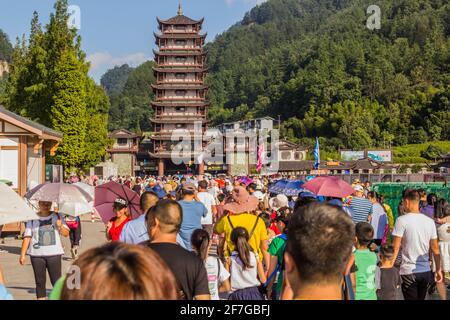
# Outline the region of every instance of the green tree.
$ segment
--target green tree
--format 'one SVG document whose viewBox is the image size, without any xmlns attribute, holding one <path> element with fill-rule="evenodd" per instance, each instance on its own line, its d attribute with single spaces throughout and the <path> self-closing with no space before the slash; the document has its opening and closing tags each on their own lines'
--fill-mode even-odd
<svg viewBox="0 0 450 320">
<path fill-rule="evenodd" d="M 75 55 L 73 51 L 65 51 L 61 56 L 54 70 L 54 94 L 52 98 L 53 102 L 51 109 L 51 122 L 54 129 L 64 133 L 63 140 L 57 151 L 54 161 L 65 166 L 66 172 L 70 172 L 73 169 L 82 165 L 86 155 L 86 132 L 87 126 L 86 85 L 83 80 L 85 79 L 83 72 L 80 69 L 80 63 Z"/>
</svg>

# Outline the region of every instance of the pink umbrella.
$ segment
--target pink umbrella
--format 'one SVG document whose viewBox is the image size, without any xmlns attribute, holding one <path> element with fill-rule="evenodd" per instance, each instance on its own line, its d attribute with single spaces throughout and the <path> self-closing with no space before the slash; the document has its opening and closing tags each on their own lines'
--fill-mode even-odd
<svg viewBox="0 0 450 320">
<path fill-rule="evenodd" d="M 135 192 L 125 186 L 112 181 L 96 187 L 95 190 L 95 196 L 94 207 L 102 219 L 104 223 L 109 222 L 115 215 L 113 211 L 113 205 L 114 201 L 118 198 L 122 198 L 128 202 L 128 206 L 129 212 L 133 219 L 138 217 L 142 213 L 140 209 L 140 196 Z"/>
<path fill-rule="evenodd" d="M 348 183 L 337 177 L 331 176 L 321 176 L 313 179 L 305 183 L 302 188 L 306 189 L 314 193 L 319 196 L 331 197 L 340 198 L 344 198 L 354 193 L 356 191 Z"/>
</svg>

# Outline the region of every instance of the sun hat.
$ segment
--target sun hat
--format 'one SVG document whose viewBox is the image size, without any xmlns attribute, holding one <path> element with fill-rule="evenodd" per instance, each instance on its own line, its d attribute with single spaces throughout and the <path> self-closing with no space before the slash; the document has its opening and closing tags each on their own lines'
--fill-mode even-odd
<svg viewBox="0 0 450 320">
<path fill-rule="evenodd" d="M 182 184 L 182 190 L 185 191 L 195 192 L 197 189 L 194 183 L 190 182 L 186 182 Z"/>
<path fill-rule="evenodd" d="M 281 208 L 286 207 L 288 206 L 289 202 L 289 201 L 286 195 L 282 194 L 278 194 L 276 197 L 272 198 L 269 201 L 269 207 L 276 211 Z"/>
<path fill-rule="evenodd" d="M 252 195 L 258 199 L 260 201 L 262 201 L 264 199 L 264 195 L 261 191 L 257 190 L 258 191 L 255 191 Z"/>
<path fill-rule="evenodd" d="M 243 187 L 237 186 L 239 187 L 234 187 L 232 193 L 231 193 L 233 201 L 228 203 L 224 205 L 224 210 L 236 214 L 255 211 L 258 208 L 259 202 L 258 198 L 250 195 L 247 190 Z"/>
</svg>

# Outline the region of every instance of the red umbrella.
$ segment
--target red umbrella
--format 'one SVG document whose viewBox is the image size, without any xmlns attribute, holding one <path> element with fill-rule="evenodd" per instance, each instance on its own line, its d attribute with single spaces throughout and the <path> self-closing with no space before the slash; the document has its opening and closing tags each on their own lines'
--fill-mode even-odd
<svg viewBox="0 0 450 320">
<path fill-rule="evenodd" d="M 118 183 L 112 181 L 105 184 L 100 185 L 95 188 L 95 196 L 94 207 L 102 219 L 104 223 L 109 222 L 115 215 L 113 211 L 113 205 L 114 201 L 118 198 L 122 198 L 128 202 L 128 206 L 129 212 L 133 218 L 137 218 L 141 214 L 140 205 L 140 197 L 138 194 L 127 187 Z"/>
<path fill-rule="evenodd" d="M 313 179 L 304 184 L 302 188 L 309 190 L 319 196 L 331 197 L 340 198 L 344 198 L 354 193 L 356 191 L 348 183 L 341 179 L 337 177 L 331 176 L 321 176 Z"/>
</svg>

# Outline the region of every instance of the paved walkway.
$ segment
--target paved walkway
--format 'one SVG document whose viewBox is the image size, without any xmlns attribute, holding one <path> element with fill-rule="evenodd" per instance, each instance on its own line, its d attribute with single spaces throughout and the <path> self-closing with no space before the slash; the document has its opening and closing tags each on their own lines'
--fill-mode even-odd
<svg viewBox="0 0 450 320">
<path fill-rule="evenodd" d="M 5 244 L 0 244 L 0 248 L 8 251 L 0 254 L 0 266 L 3 271 L 7 288 L 16 300 L 32 300 L 36 298 L 35 293 L 35 286 L 33 270 L 28 256 L 26 265 L 22 266 L 19 263 L 20 250 L 22 241 L 11 238 L 5 238 Z M 83 234 L 80 249 L 80 253 L 102 244 L 106 242 L 104 224 L 101 222 L 92 223 L 90 220 L 82 221 L 82 230 Z M 63 238 L 63 244 L 66 254 L 63 258 L 63 272 L 68 269 L 72 261 L 70 257 L 70 240 L 67 238 Z M 52 287 L 47 274 L 47 289 L 51 290 Z"/>
</svg>

